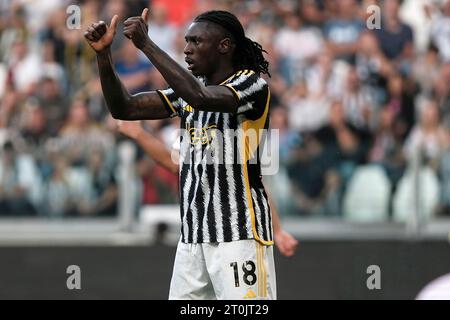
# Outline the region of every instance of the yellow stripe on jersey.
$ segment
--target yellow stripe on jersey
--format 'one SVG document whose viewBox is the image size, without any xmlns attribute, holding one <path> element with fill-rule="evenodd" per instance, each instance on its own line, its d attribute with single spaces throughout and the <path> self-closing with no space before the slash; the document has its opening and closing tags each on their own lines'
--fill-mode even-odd
<svg viewBox="0 0 450 320">
<path fill-rule="evenodd" d="M 171 109 L 172 109 L 173 113 L 176 113 L 176 111 L 172 104 L 168 98 L 162 91 L 158 90 L 158 92 L 160 92 L 163 96 Z"/>
<path fill-rule="evenodd" d="M 239 100 L 241 99 L 241 95 L 234 87 L 229 84 L 225 84 L 225 86 L 231 89 L 234 93 L 238 99 Z M 250 70 L 245 70 L 243 71 L 238 71 L 240 72 L 236 73 L 236 77 L 238 77 L 242 72 L 242 75 L 246 75 L 250 76 L 255 73 L 254 71 Z M 230 79 L 229 77 L 229 79 L 222 83 L 221 85 L 222 85 L 227 81 Z"/>
<path fill-rule="evenodd" d="M 225 80 L 221 83 L 218 85 L 222 85 L 226 83 L 235 76 L 238 76 L 241 71 L 240 71 L 236 73 L 235 73 L 231 76 Z"/>
<path fill-rule="evenodd" d="M 240 100 L 241 96 L 240 95 L 231 85 L 227 84 L 226 83 L 231 79 L 236 76 L 237 77 L 241 75 L 241 73 L 247 71 L 247 70 L 244 71 L 240 70 L 234 74 L 226 80 L 221 83 L 220 84 L 220 85 L 224 85 L 232 90 L 238 99 Z"/>
<path fill-rule="evenodd" d="M 248 173 L 247 161 L 250 159 L 250 155 L 254 153 L 260 142 L 261 137 L 259 129 L 264 129 L 264 125 L 266 121 L 268 114 L 270 99 L 270 90 L 268 90 L 268 94 L 265 109 L 263 115 L 259 119 L 255 120 L 246 120 L 243 122 L 244 134 L 243 140 L 244 146 L 244 157 L 243 166 L 245 186 L 247 199 L 250 212 L 252 227 L 253 235 L 255 239 L 259 242 L 264 245 L 273 245 L 273 241 L 266 241 L 260 238 L 256 228 L 256 216 L 253 204 L 250 185 Z M 251 146 L 250 146 L 248 141 L 248 137 L 246 133 L 248 129 L 252 129 L 256 131 L 258 135 L 258 141 Z"/>
<path fill-rule="evenodd" d="M 227 84 L 225 86 L 231 89 L 237 97 L 239 101 L 241 98 L 240 94 L 231 86 L 232 85 Z"/>
<path fill-rule="evenodd" d="M 256 245 L 257 259 L 257 271 L 258 281 L 257 279 L 258 287 L 258 296 L 261 297 L 267 297 L 267 272 L 265 266 L 265 254 L 264 252 L 265 248 L 260 243 L 256 242 L 255 245 Z"/>
<path fill-rule="evenodd" d="M 262 297 L 267 297 L 267 273 L 265 265 L 265 247 L 261 246 L 260 245 L 261 255 L 261 262 L 262 272 L 263 286 Z"/>
<path fill-rule="evenodd" d="M 258 298 L 262 296 L 262 290 L 263 286 L 262 281 L 261 266 L 261 262 L 260 249 L 259 251 L 260 246 L 258 242 L 255 242 L 256 250 L 256 258 L 257 266 L 256 264 L 257 272 L 257 285 L 258 291 L 257 289 L 258 294 Z"/>
</svg>

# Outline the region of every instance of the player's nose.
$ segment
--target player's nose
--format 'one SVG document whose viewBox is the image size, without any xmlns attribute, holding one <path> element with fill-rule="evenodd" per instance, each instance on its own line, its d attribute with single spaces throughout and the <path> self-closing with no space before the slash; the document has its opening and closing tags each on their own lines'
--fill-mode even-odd
<svg viewBox="0 0 450 320">
<path fill-rule="evenodd" d="M 191 55 L 193 53 L 192 49 L 192 45 L 191 47 L 190 43 L 187 43 L 185 46 L 183 51 L 185 55 Z"/>
</svg>

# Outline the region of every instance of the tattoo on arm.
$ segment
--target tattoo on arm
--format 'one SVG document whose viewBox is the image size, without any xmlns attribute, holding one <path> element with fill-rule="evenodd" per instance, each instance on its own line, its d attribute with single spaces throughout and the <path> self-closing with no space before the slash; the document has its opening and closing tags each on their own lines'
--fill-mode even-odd
<svg viewBox="0 0 450 320">
<path fill-rule="evenodd" d="M 109 110 L 114 118 L 124 120 L 134 120 L 159 119 L 169 117 L 169 113 L 163 104 L 159 96 L 156 92 L 145 92 L 134 95 L 130 95 L 128 91 L 123 85 L 113 67 L 111 53 L 108 49 L 109 51 L 97 54 L 97 61 L 103 93 Z"/>
</svg>

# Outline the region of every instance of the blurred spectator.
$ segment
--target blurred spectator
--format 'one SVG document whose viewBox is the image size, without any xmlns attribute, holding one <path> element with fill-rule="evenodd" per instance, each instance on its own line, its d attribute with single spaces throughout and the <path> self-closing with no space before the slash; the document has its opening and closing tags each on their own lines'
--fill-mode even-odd
<svg viewBox="0 0 450 320">
<path fill-rule="evenodd" d="M 328 124 L 313 133 L 305 135 L 304 142 L 301 147 L 296 153 L 294 162 L 289 166 L 288 171 L 292 180 L 295 197 L 298 201 L 298 209 L 300 213 L 317 213 L 338 215 L 340 207 L 340 195 L 342 183 L 348 180 L 357 164 L 366 162 L 365 155 L 370 144 L 370 137 L 366 131 L 358 129 L 345 121 L 344 109 L 341 101 L 334 101 L 331 106 Z"/>
<path fill-rule="evenodd" d="M 368 129 L 372 124 L 373 119 L 372 118 L 375 112 L 374 105 L 370 92 L 363 87 L 359 78 L 356 68 L 352 67 L 348 71 L 344 90 L 339 97 L 342 101 L 346 118 L 350 123 L 356 127 Z"/>
<path fill-rule="evenodd" d="M 380 105 L 387 99 L 386 97 L 387 93 L 385 89 L 387 80 L 387 78 L 393 74 L 395 70 L 389 60 L 385 57 L 380 48 L 377 40 L 375 36 L 372 32 L 365 31 L 362 32 L 358 41 L 358 48 L 356 56 L 355 64 L 359 77 L 363 83 L 371 92 L 372 98 L 375 104 Z"/>
<path fill-rule="evenodd" d="M 28 40 L 28 35 L 29 31 L 27 27 L 25 22 L 26 20 L 23 8 L 17 3 L 13 3 L 7 12 L 4 13 L 1 18 L 0 31 L 0 61 L 8 61 L 12 54 L 13 43 L 18 39 L 26 41 Z"/>
<path fill-rule="evenodd" d="M 36 98 L 29 98 L 26 103 L 22 116 L 20 130 L 20 136 L 24 144 L 23 148 L 28 155 L 33 156 L 40 173 L 43 178 L 47 178 L 51 170 L 51 166 L 48 161 L 46 146 L 47 141 L 51 135 L 49 124 L 46 111 Z"/>
<path fill-rule="evenodd" d="M 124 41 L 122 46 L 119 52 L 119 56 L 115 65 L 116 70 L 125 86 L 131 94 L 150 90 L 149 82 L 150 80 L 150 72 L 153 66 L 146 60 L 142 60 L 137 49 L 136 49 L 131 41 Z"/>
<path fill-rule="evenodd" d="M 69 160 L 69 164 L 73 166 L 85 166 L 88 162 L 89 156 L 94 152 L 101 152 L 105 154 L 112 151 L 114 146 L 114 141 L 112 135 L 107 131 L 94 122 L 89 119 L 86 102 L 83 98 L 78 98 L 73 101 L 69 111 L 68 120 L 61 130 L 59 140 L 60 151 L 64 153 Z M 109 165 L 112 159 L 107 157 L 105 161 L 104 165 Z"/>
<path fill-rule="evenodd" d="M 405 165 L 405 158 L 403 154 L 403 134 L 400 126 L 400 131 L 398 122 L 396 122 L 393 110 L 385 106 L 380 112 L 377 128 L 374 134 L 373 143 L 369 155 L 369 161 L 373 163 L 379 163 L 385 170 L 387 175 L 391 181 L 394 188 L 404 173 Z"/>
<path fill-rule="evenodd" d="M 63 8 L 65 11 L 66 5 L 63 1 L 57 0 L 34 0 L 31 2 L 27 0 L 22 0 L 20 1 L 14 1 L 22 4 L 25 16 L 26 17 L 27 29 L 36 35 L 45 27 L 47 21 L 50 14 L 56 10 Z"/>
<path fill-rule="evenodd" d="M 400 19 L 412 28 L 414 39 L 414 47 L 416 52 L 422 54 L 426 51 L 430 44 L 430 38 L 431 34 L 430 32 L 433 22 L 436 18 L 439 10 L 436 5 L 443 1 L 439 0 L 402 0 L 399 12 Z"/>
<path fill-rule="evenodd" d="M 63 67 L 56 61 L 55 56 L 54 44 L 50 41 L 42 42 L 42 50 L 41 54 L 42 66 L 41 64 L 42 72 L 42 78 L 48 78 L 52 79 L 60 85 L 62 89 L 66 87 L 66 79 Z"/>
<path fill-rule="evenodd" d="M 438 172 L 442 183 L 441 196 L 440 213 L 445 215 L 450 216 L 450 118 L 446 118 L 443 127 L 444 135 L 443 140 L 444 138 L 442 154 L 439 165 L 439 170 Z"/>
<path fill-rule="evenodd" d="M 44 198 L 42 204 L 42 211 L 47 216 L 52 218 L 65 216 L 70 211 L 73 204 L 70 194 L 70 187 L 68 179 L 68 167 L 67 160 L 61 155 L 54 155 L 52 158 L 53 169 L 51 175 L 45 184 Z"/>
<path fill-rule="evenodd" d="M 357 14 L 358 9 L 356 0 L 341 0 L 337 2 L 337 10 L 336 15 L 326 22 L 324 29 L 324 34 L 328 42 L 328 46 L 335 57 L 349 62 L 352 60 L 357 49 L 357 40 L 364 27 L 363 22 L 358 19 Z"/>
<path fill-rule="evenodd" d="M 375 29 L 374 32 L 378 40 L 378 42 L 385 56 L 395 64 L 400 72 L 405 75 L 409 74 L 414 53 L 413 32 L 409 26 L 401 22 L 399 15 L 400 1 L 398 0 L 384 0 L 382 8 L 382 25 L 380 29 Z"/>
<path fill-rule="evenodd" d="M 178 200 L 178 183 L 179 177 L 168 170 L 157 164 L 144 153 L 140 150 L 137 163 L 137 169 L 142 181 L 142 204 L 156 204 L 160 203 L 167 204 L 176 203 Z M 169 120 L 165 119 L 148 121 L 143 122 L 145 128 L 152 132 L 157 137 L 163 141 L 169 150 L 175 149 L 179 151 L 179 119 L 175 118 Z"/>
<path fill-rule="evenodd" d="M 129 8 L 130 8 L 124 0 L 108 0 L 104 5 L 99 15 L 101 17 L 98 19 L 93 19 L 90 21 L 94 22 L 97 20 L 101 20 L 109 24 L 112 17 L 117 14 L 119 17 L 119 21 L 123 22 L 117 25 L 116 34 L 113 42 L 111 46 L 113 53 L 117 52 L 120 47 L 122 47 L 123 43 L 129 41 L 123 34 L 123 23 L 130 15 Z M 138 15 L 138 13 L 134 13 L 134 15 Z"/>
<path fill-rule="evenodd" d="M 36 91 L 36 87 L 42 72 L 41 65 L 41 61 L 38 55 L 30 52 L 27 43 L 23 37 L 18 37 L 13 41 L 11 55 L 9 59 L 9 74 L 11 83 L 18 92 L 24 95 L 34 94 Z"/>
<path fill-rule="evenodd" d="M 306 23 L 310 25 L 318 26 L 322 25 L 326 17 L 325 7 L 324 6 L 323 1 L 319 0 L 304 0 L 299 2 L 299 9 Z"/>
<path fill-rule="evenodd" d="M 449 63 L 441 64 L 439 72 L 437 76 L 434 80 L 433 87 L 433 98 L 437 101 L 438 105 L 443 117 L 450 116 L 450 61 Z"/>
<path fill-rule="evenodd" d="M 301 18 L 297 15 L 291 12 L 285 19 L 285 27 L 283 27 L 275 34 L 274 39 L 275 39 L 274 48 L 280 56 L 280 71 L 288 83 L 291 84 L 299 79 L 302 75 L 306 66 L 310 64 L 311 60 L 320 52 L 323 46 L 323 41 L 322 36 L 319 30 L 313 27 L 304 27 Z"/>
<path fill-rule="evenodd" d="M 39 200 L 40 182 L 39 176 L 32 157 L 25 155 L 20 155 L 16 149 L 12 142 L 8 141 L 3 145 L 0 156 L 0 215 L 5 216 L 31 216 L 37 214 L 36 205 Z"/>
<path fill-rule="evenodd" d="M 138 172 L 142 178 L 143 190 L 142 204 L 164 204 L 177 203 L 178 197 L 178 177 L 166 169 L 158 165 L 151 159 L 145 156 L 138 162 Z"/>
<path fill-rule="evenodd" d="M 175 57 L 175 38 L 178 34 L 177 29 L 172 25 L 168 24 L 167 18 L 167 14 L 168 8 L 161 4 L 152 6 L 151 14 L 151 18 L 149 22 L 151 26 L 148 31 L 149 37 L 163 50 L 168 53 L 171 57 Z M 184 39 L 184 37 L 181 38 Z"/>
<path fill-rule="evenodd" d="M 279 139 L 279 143 L 280 161 L 282 165 L 286 164 L 290 159 L 292 150 L 300 145 L 301 140 L 301 136 L 298 131 L 294 130 L 289 126 L 288 115 L 286 109 L 282 106 L 274 106 L 271 111 L 270 118 L 271 125 L 271 129 L 278 130 Z"/>
<path fill-rule="evenodd" d="M 103 166 L 104 157 L 102 153 L 94 151 L 89 157 L 88 162 L 86 166 L 70 166 L 67 158 L 57 154 L 53 154 L 52 159 L 53 169 L 52 173 L 45 186 L 45 197 L 42 206 L 42 212 L 52 217 L 112 216 L 117 214 L 117 187 L 113 173 L 109 166 Z"/>
<path fill-rule="evenodd" d="M 433 90 L 433 84 L 437 78 L 439 74 L 440 65 L 439 60 L 438 49 L 434 45 L 430 45 L 427 51 L 421 56 L 416 59 L 413 66 L 412 75 L 417 82 L 420 87 L 421 91 L 424 95 L 430 95 Z"/>
<path fill-rule="evenodd" d="M 279 168 L 276 176 L 264 176 L 264 185 L 267 186 L 269 190 L 276 190 L 276 192 L 271 192 L 271 196 L 275 202 L 278 210 L 286 215 L 295 214 L 295 204 L 291 190 L 291 185 L 286 168 L 292 160 L 294 150 L 298 148 L 301 144 L 302 139 L 300 133 L 289 126 L 288 118 L 288 114 L 284 106 L 278 104 L 274 100 L 270 115 L 271 130 L 268 137 L 268 146 L 271 146 L 277 142 L 273 138 L 275 131 L 278 135 L 279 140 L 276 146 L 279 150 Z"/>
<path fill-rule="evenodd" d="M 288 108 L 289 120 L 289 125 L 291 128 L 302 132 L 315 130 L 322 126 L 327 121 L 328 115 L 329 103 L 325 95 L 314 95 L 310 93 L 307 84 L 303 81 L 297 83 L 288 90 L 285 95 L 284 100 Z"/>
<path fill-rule="evenodd" d="M 9 126 L 13 127 L 13 124 L 11 120 L 14 116 L 14 109 L 17 108 L 18 103 L 19 99 L 19 95 L 17 91 L 14 90 L 12 84 L 6 84 L 4 89 L 4 93 L 0 101 L 0 128 L 7 130 Z"/>
<path fill-rule="evenodd" d="M 432 20 L 431 33 L 431 39 L 432 43 L 436 46 L 439 52 L 441 59 L 445 62 L 450 62 L 450 43 L 449 39 L 450 35 L 450 0 L 444 0 L 441 9 L 441 14 L 437 17 Z"/>
<path fill-rule="evenodd" d="M 391 109 L 394 115 L 396 123 L 398 121 L 398 128 L 404 138 L 408 134 L 415 121 L 415 108 L 414 97 L 407 92 L 405 82 L 403 78 L 399 75 L 392 75 L 388 80 L 387 90 L 388 98 L 386 105 L 387 108 Z"/>
<path fill-rule="evenodd" d="M 104 165 L 105 158 L 103 152 L 93 152 L 89 157 L 87 169 L 89 170 L 92 186 L 92 194 L 89 202 L 84 207 L 80 208 L 80 214 L 84 215 L 103 216 L 114 216 L 117 212 L 117 206 L 118 190 L 113 172 L 110 167 Z"/>
<path fill-rule="evenodd" d="M 324 49 L 320 53 L 316 58 L 315 63 L 307 70 L 305 78 L 308 84 L 308 89 L 312 95 L 317 96 L 337 97 L 342 93 L 346 76 L 349 68 L 348 64 L 339 60 L 334 60 L 330 50 Z"/>
<path fill-rule="evenodd" d="M 53 48 L 53 55 L 56 62 L 63 66 L 65 66 L 67 62 L 66 59 L 66 46 L 67 46 L 65 37 L 68 31 L 67 30 L 65 22 L 66 15 L 65 10 L 59 9 L 61 10 L 56 10 L 50 13 L 48 18 L 46 22 L 45 28 L 40 32 L 39 38 L 43 44 L 50 43 L 49 47 Z"/>
<path fill-rule="evenodd" d="M 442 151 L 446 144 L 445 140 L 446 136 L 444 131 L 440 124 L 440 114 L 439 109 L 435 101 L 428 101 L 420 111 L 419 123 L 415 125 L 410 134 L 405 142 L 404 153 L 405 151 L 405 157 L 409 159 L 415 158 L 418 154 L 423 159 L 423 163 L 427 164 L 433 168 L 437 169 Z"/>
<path fill-rule="evenodd" d="M 38 96 L 40 104 L 45 111 L 46 118 L 47 118 L 46 129 L 50 135 L 54 136 L 58 133 L 62 126 L 67 115 L 68 111 L 68 102 L 66 97 L 63 93 L 59 83 L 53 78 L 43 78 L 40 82 L 38 88 Z"/>
</svg>

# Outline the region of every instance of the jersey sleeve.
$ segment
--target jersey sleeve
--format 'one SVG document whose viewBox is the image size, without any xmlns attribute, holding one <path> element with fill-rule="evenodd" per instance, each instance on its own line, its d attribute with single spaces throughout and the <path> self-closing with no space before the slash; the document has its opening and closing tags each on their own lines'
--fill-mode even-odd
<svg viewBox="0 0 450 320">
<path fill-rule="evenodd" d="M 169 88 L 168 89 L 162 90 L 158 90 L 156 91 L 160 97 L 164 105 L 169 113 L 171 119 L 172 118 L 177 116 L 181 116 L 182 111 L 183 107 L 183 100 L 176 95 L 173 89 Z"/>
<path fill-rule="evenodd" d="M 252 120 L 260 118 L 264 113 L 269 101 L 269 89 L 266 81 L 254 72 L 252 71 L 245 71 L 227 83 L 223 85 L 231 89 L 238 101 L 238 106 L 236 114 L 243 115 Z"/>
</svg>

